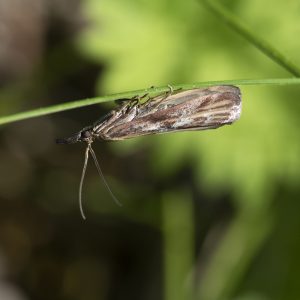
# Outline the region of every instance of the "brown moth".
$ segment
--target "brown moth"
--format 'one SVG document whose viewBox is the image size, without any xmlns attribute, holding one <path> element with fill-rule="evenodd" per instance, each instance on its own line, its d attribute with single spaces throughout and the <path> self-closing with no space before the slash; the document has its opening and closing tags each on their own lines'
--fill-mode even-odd
<svg viewBox="0 0 300 300">
<path fill-rule="evenodd" d="M 63 144 L 69 144 L 79 142 L 86 142 L 87 146 L 85 154 L 85 159 L 79 189 L 79 198 L 80 210 L 83 218 L 86 219 L 82 209 L 81 197 L 82 186 L 88 160 L 89 152 L 92 155 L 98 171 L 114 200 L 119 203 L 115 196 L 113 195 L 104 178 L 91 145 L 95 139 L 106 140 L 122 140 L 145 135 L 192 130 L 198 130 L 215 129 L 224 125 L 229 125 L 239 119 L 241 112 L 241 97 L 240 88 L 233 86 L 213 86 L 206 88 L 174 91 L 170 87 L 170 92 L 142 101 L 147 95 L 140 97 L 136 96 L 131 99 L 125 99 L 122 104 L 110 112 L 101 119 L 90 126 L 84 128 L 73 136 L 62 139 L 57 139 L 56 143 Z"/>
</svg>

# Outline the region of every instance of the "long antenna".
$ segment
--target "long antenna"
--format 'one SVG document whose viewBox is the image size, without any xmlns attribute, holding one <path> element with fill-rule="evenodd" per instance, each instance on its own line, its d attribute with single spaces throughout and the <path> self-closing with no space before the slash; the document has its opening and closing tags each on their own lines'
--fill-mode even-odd
<svg viewBox="0 0 300 300">
<path fill-rule="evenodd" d="M 85 157 L 84 164 L 81 177 L 79 188 L 79 206 L 81 215 L 84 220 L 86 219 L 83 209 L 82 202 L 82 191 L 83 183 L 86 171 L 89 155 L 90 147 L 89 143 L 87 147 L 86 146 Z"/>
<path fill-rule="evenodd" d="M 91 146 L 91 144 L 87 144 L 89 145 L 87 146 L 92 156 L 97 169 L 99 174 L 105 185 L 111 196 L 117 205 L 122 206 L 122 204 L 120 202 L 113 193 L 108 184 L 104 176 L 100 167 L 94 151 Z"/>
</svg>

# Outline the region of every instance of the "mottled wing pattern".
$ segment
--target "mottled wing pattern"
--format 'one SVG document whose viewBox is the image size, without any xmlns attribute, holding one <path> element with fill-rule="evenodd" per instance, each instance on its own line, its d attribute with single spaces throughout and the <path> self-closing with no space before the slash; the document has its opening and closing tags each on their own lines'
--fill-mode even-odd
<svg viewBox="0 0 300 300">
<path fill-rule="evenodd" d="M 230 124 L 239 119 L 241 111 L 241 96 L 239 88 L 232 86 L 213 86 L 205 89 L 196 89 L 179 92 L 167 96 L 161 95 L 142 105 L 137 109 L 130 119 L 121 117 L 112 122 L 110 127 L 105 129 L 100 134 L 100 138 L 108 140 L 120 140 L 143 135 L 188 130 L 198 130 L 213 129 L 228 124 Z"/>
</svg>

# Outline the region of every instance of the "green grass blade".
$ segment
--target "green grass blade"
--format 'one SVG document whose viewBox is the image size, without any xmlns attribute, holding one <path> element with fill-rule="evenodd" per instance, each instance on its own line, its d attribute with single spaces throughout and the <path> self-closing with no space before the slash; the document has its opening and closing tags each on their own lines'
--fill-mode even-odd
<svg viewBox="0 0 300 300">
<path fill-rule="evenodd" d="M 222 5 L 216 1 L 206 0 L 199 1 L 206 6 L 211 12 L 226 23 L 237 32 L 257 48 L 265 54 L 271 59 L 279 65 L 295 76 L 300 78 L 300 69 L 291 61 L 283 54 L 265 40 L 261 39 L 258 35 L 251 31 L 241 20 Z"/>
<path fill-rule="evenodd" d="M 106 96 L 80 100 L 65 103 L 41 108 L 35 109 L 14 114 L 0 117 L 0 125 L 6 124 L 27 119 L 33 118 L 73 109 L 87 106 L 100 103 L 111 101 L 118 99 L 126 98 L 130 98 L 137 95 L 141 95 L 148 94 L 151 96 L 168 91 L 169 91 L 168 85 L 163 87 L 158 87 L 138 90 L 115 94 Z M 300 78 L 283 78 L 281 79 L 265 79 L 243 80 L 236 80 L 214 81 L 203 82 L 190 84 L 186 84 L 174 85 L 172 86 L 174 90 L 179 89 L 185 90 L 189 89 L 198 88 L 205 86 L 220 85 L 235 85 L 239 86 L 246 85 L 295 85 L 300 84 Z"/>
</svg>

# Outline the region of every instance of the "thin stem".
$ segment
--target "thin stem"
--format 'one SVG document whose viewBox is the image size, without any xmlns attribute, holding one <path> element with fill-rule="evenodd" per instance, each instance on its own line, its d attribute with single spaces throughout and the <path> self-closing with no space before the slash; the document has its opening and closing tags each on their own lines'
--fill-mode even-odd
<svg viewBox="0 0 300 300">
<path fill-rule="evenodd" d="M 161 87 L 158 87 L 143 89 L 120 93 L 115 94 L 106 96 L 80 100 L 65 103 L 32 110 L 22 112 L 6 116 L 0 117 L 0 125 L 6 124 L 14 122 L 42 116 L 73 109 L 92 105 L 105 102 L 117 100 L 118 99 L 131 98 L 138 95 L 140 96 L 146 94 L 153 96 L 170 90 L 169 86 L 165 86 Z M 195 88 L 199 88 L 204 86 L 221 85 L 236 85 L 240 86 L 245 85 L 300 85 L 300 78 L 277 78 L 273 79 L 262 79 L 236 80 L 214 81 L 201 82 L 189 84 L 184 84 L 172 85 L 173 90 L 179 89 L 186 90 Z"/>
<path fill-rule="evenodd" d="M 261 38 L 241 21 L 242 20 L 232 13 L 221 4 L 216 1 L 212 0 L 201 0 L 200 2 L 206 6 L 209 10 L 219 18 L 220 18 L 238 33 L 242 36 L 271 59 L 279 65 L 295 76 L 300 78 L 300 69 L 282 53 L 272 45 L 265 40 Z"/>
</svg>

